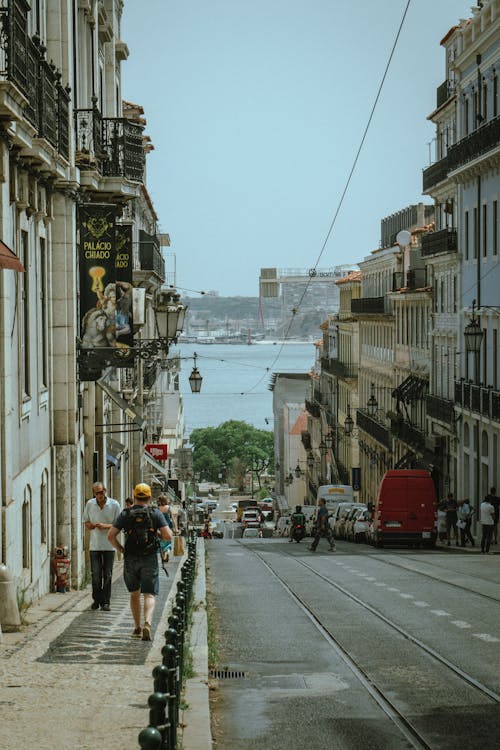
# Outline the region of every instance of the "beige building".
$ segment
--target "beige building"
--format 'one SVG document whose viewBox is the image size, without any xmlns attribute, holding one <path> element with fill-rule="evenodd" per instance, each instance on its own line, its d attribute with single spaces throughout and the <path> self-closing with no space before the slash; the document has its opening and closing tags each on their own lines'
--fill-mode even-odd
<svg viewBox="0 0 500 750">
<path fill-rule="evenodd" d="M 165 349 L 147 351 L 148 343 L 157 338 L 155 312 L 165 275 L 156 215 L 145 184 L 145 156 L 153 148 L 145 132 L 141 106 L 121 102 L 121 63 L 129 54 L 119 32 L 123 1 L 65 3 L 60 0 L 43 0 L 30 6 L 20 0 L 13 0 L 1 11 L 10 33 L 2 34 L 0 98 L 2 121 L 0 144 L 0 239 L 23 263 L 24 272 L 10 271 L 0 259 L 0 446 L 0 479 L 2 510 L 0 530 L 1 561 L 8 566 L 19 596 L 29 601 L 51 590 L 51 554 L 55 546 L 66 546 L 71 559 L 71 585 L 79 586 L 85 571 L 85 537 L 81 518 L 94 479 L 104 479 L 111 494 L 121 501 L 145 474 L 144 443 L 163 434 L 161 394 L 177 389 Z M 130 226 L 132 247 L 134 326 L 133 356 L 126 367 L 114 367 L 116 360 L 103 348 L 96 359 L 82 351 L 80 321 L 82 299 L 78 270 L 83 211 L 100 205 L 118 226 Z"/>
</svg>

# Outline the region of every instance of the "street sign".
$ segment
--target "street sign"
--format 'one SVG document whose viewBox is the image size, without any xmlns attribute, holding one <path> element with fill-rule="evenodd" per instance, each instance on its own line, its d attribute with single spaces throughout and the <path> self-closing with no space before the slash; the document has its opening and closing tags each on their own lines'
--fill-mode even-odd
<svg viewBox="0 0 500 750">
<path fill-rule="evenodd" d="M 145 450 L 155 459 L 161 461 L 167 460 L 168 456 L 168 444 L 145 444 Z"/>
</svg>

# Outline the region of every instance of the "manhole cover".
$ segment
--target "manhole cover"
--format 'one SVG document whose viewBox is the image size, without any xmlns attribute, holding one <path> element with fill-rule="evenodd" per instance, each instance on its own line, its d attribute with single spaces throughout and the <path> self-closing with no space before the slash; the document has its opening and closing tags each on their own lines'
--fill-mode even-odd
<svg viewBox="0 0 500 750">
<path fill-rule="evenodd" d="M 240 679 L 246 677 L 246 672 L 239 670 L 223 670 L 213 669 L 208 672 L 211 679 Z"/>
</svg>

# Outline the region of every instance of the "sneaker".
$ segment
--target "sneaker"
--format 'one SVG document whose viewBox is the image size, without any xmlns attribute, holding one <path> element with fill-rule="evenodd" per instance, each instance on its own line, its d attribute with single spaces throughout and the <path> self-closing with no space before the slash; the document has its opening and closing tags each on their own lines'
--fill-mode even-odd
<svg viewBox="0 0 500 750">
<path fill-rule="evenodd" d="M 330 546 L 329 549 L 329 551 L 334 552 L 336 551 L 336 547 L 334 546 Z"/>
<path fill-rule="evenodd" d="M 108 612 L 112 610 L 110 610 L 110 606 L 109 604 L 105 604 L 101 606 L 101 610 L 104 611 Z"/>
<path fill-rule="evenodd" d="M 91 605 L 90 609 L 93 610 L 98 610 L 100 605 L 99 604 L 99 603 L 94 601 Z"/>
<path fill-rule="evenodd" d="M 315 551 L 315 548 L 311 546 L 307 548 L 309 549 L 309 550 L 313 552 Z"/>
<path fill-rule="evenodd" d="M 142 630 L 139 626 L 138 628 L 134 628 L 133 632 L 132 630 L 131 637 L 134 638 L 141 638 L 142 632 Z"/>
<path fill-rule="evenodd" d="M 151 639 L 151 627 L 149 623 L 145 622 L 142 631 L 142 640 L 145 641 L 150 641 Z"/>
</svg>

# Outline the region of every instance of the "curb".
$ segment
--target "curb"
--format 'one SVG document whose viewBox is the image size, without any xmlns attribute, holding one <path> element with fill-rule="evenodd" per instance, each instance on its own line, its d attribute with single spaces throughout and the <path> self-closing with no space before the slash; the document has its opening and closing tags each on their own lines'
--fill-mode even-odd
<svg viewBox="0 0 500 750">
<path fill-rule="evenodd" d="M 182 744 L 183 750 L 212 750 L 212 742 L 210 715 L 208 675 L 208 631 L 206 603 L 205 548 L 203 539 L 199 537 L 197 547 L 197 571 L 193 591 L 192 614 L 192 621 L 190 630 L 189 647 L 192 657 L 193 670 L 196 676 L 187 680 L 185 685 L 184 698 L 187 707 L 182 713 L 181 725 L 183 726 L 182 737 Z"/>
</svg>

